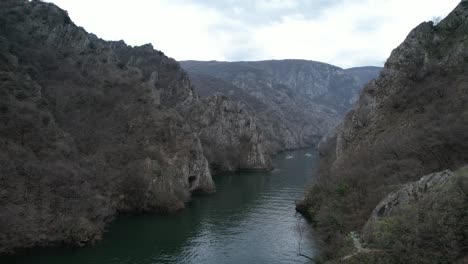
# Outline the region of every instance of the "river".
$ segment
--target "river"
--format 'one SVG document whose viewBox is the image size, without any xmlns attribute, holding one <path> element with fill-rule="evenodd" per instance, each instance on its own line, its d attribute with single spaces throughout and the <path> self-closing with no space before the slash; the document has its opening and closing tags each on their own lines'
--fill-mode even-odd
<svg viewBox="0 0 468 264">
<path fill-rule="evenodd" d="M 241 173 L 233 175 L 222 175 L 214 177 L 218 191 L 214 194 L 194 197 L 187 209 L 173 215 L 159 216 L 150 215 L 138 216 L 120 216 L 110 226 L 103 240 L 95 245 L 82 248 L 67 248 L 61 247 L 32 250 L 17 256 L 0 258 L 2 264 L 148 264 L 165 263 L 208 263 L 218 264 L 227 263 L 237 264 L 250 263 L 311 263 L 308 259 L 298 255 L 300 250 L 302 254 L 312 257 L 318 253 L 312 229 L 302 216 L 296 213 L 294 202 L 302 197 L 306 185 L 312 178 L 318 159 L 316 152 L 312 150 L 299 150 L 279 154 L 275 157 L 274 162 L 276 169 L 269 173 Z"/>
</svg>

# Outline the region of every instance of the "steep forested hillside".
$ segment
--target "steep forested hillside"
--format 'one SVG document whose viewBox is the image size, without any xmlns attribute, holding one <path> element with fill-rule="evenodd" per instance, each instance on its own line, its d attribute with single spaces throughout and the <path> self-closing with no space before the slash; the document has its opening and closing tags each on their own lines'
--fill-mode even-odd
<svg viewBox="0 0 468 264">
<path fill-rule="evenodd" d="M 244 110 L 244 105 L 217 98 L 201 100 L 194 93 L 188 77 L 179 64 L 151 46 L 131 47 L 122 42 L 105 42 L 72 23 L 66 12 L 54 5 L 38 1 L 6 0 L 0 2 L 0 232 L 0 254 L 20 248 L 45 245 L 56 242 L 82 245 L 100 238 L 106 224 L 116 212 L 130 212 L 141 211 L 162 212 L 178 210 L 184 207 L 192 191 L 211 191 L 215 189 L 209 168 L 209 162 L 218 169 L 235 170 L 241 168 L 270 169 L 270 161 L 262 146 L 262 137 L 253 118 Z M 206 155 L 215 149 L 219 150 L 219 155 L 229 155 L 223 151 L 238 153 L 235 157 L 220 165 L 211 154 L 207 161 Z M 207 142 L 206 137 L 217 136 L 220 129 L 225 137 Z M 191 118 L 190 114 L 196 111 L 204 114 L 197 119 Z"/>
<path fill-rule="evenodd" d="M 347 115 L 333 137 L 329 137 L 320 143 L 322 159 L 320 177 L 303 202 L 298 208 L 314 218 L 329 246 L 328 257 L 336 257 L 343 253 L 348 232 L 360 230 L 380 201 L 392 191 L 396 191 L 406 183 L 419 180 L 423 175 L 448 169 L 454 171 L 468 163 L 468 51 L 468 1 L 463 1 L 448 17 L 436 25 L 431 22 L 422 23 L 410 33 L 404 42 L 392 52 L 379 78 L 367 85 L 360 96 L 357 106 Z M 374 263 L 447 263 L 462 262 L 463 257 L 468 255 L 468 220 L 467 173 L 463 172 L 455 179 L 446 182 L 427 183 L 423 180 L 419 184 L 406 186 L 397 193 L 387 197 L 385 201 L 392 201 L 397 194 L 407 205 L 389 204 L 398 207 L 398 212 L 390 214 L 379 223 L 380 227 L 373 231 L 365 230 L 366 242 L 376 249 Z M 425 201 L 412 202 L 412 193 L 425 193 L 427 188 L 428 195 L 421 195 Z M 384 217 L 389 207 L 381 206 L 374 212 L 374 216 Z M 404 191 L 421 185 L 421 191 Z M 410 198 L 398 195 L 410 193 Z M 412 213 L 401 213 L 405 210 Z"/>
</svg>

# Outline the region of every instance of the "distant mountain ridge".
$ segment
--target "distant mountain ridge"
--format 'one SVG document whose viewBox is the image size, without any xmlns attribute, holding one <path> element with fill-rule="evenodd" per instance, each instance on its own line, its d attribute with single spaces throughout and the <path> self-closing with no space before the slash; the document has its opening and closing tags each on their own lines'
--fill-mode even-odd
<svg viewBox="0 0 468 264">
<path fill-rule="evenodd" d="M 215 94 L 224 95 L 236 101 L 241 101 L 250 107 L 259 121 L 259 125 L 269 143 L 269 149 L 273 152 L 286 149 L 290 149 L 316 145 L 322 136 L 337 123 L 345 112 L 350 109 L 358 97 L 360 89 L 370 80 L 377 77 L 381 69 L 377 67 L 364 67 L 345 70 L 335 66 L 320 62 L 301 60 L 272 60 L 268 61 L 244 62 L 194 61 L 180 61 L 181 66 L 188 72 L 196 90 L 203 96 L 210 96 Z"/>
</svg>

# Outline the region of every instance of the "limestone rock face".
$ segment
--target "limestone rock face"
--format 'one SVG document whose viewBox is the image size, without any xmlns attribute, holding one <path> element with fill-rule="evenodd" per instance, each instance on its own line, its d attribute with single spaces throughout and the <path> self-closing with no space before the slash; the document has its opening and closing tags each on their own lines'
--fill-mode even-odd
<svg viewBox="0 0 468 264">
<path fill-rule="evenodd" d="M 246 106 L 239 102 L 235 102 L 229 101 L 225 96 L 214 96 L 202 99 L 188 111 L 188 118 L 197 132 L 201 140 L 204 152 L 214 171 L 234 171 L 240 169 L 267 170 L 271 169 L 271 161 L 269 156 L 264 149 L 264 139 L 257 124 L 257 120 L 249 114 Z"/>
<path fill-rule="evenodd" d="M 362 83 L 376 77 L 380 69 L 376 67 L 350 70 L 350 75 L 346 70 L 330 65 L 319 62 L 296 60 L 278 61 L 238 62 L 229 63 L 225 62 L 209 62 L 189 61 L 181 62 L 182 67 L 188 71 L 194 83 L 195 89 L 203 96 L 211 96 L 217 94 L 227 96 L 232 100 L 242 102 L 248 106 L 256 117 L 266 140 L 266 146 L 269 152 L 311 146 L 315 146 L 323 135 L 338 122 L 343 113 L 349 109 L 356 101 Z M 362 73 L 359 77 L 357 73 Z"/>
</svg>

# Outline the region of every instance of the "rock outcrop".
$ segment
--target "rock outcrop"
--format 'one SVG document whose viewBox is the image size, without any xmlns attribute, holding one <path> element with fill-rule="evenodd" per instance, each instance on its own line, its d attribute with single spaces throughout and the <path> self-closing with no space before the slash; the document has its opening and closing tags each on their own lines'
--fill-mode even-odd
<svg viewBox="0 0 468 264">
<path fill-rule="evenodd" d="M 466 167 L 453 172 L 448 170 L 425 176 L 418 181 L 405 184 L 401 189 L 388 195 L 374 210 L 362 231 L 363 242 L 369 247 L 375 249 L 362 252 L 364 260 L 369 255 L 378 262 L 401 263 L 463 263 L 467 256 L 466 241 L 468 234 L 468 171 Z"/>
<path fill-rule="evenodd" d="M 386 217 L 390 217 L 400 213 L 409 206 L 414 204 L 425 197 L 431 195 L 435 191 L 437 191 L 437 187 L 444 185 L 448 180 L 454 176 L 453 172 L 447 169 L 446 171 L 430 174 L 423 177 L 418 181 L 406 184 L 398 190 L 387 195 L 377 206 L 373 211 L 369 219 L 362 230 L 362 238 L 367 241 L 371 240 L 377 224 Z"/>
<path fill-rule="evenodd" d="M 329 257 L 334 258 L 343 244 L 343 234 L 361 229 L 373 210 L 388 193 L 395 191 L 403 184 L 417 180 L 423 175 L 448 169 L 454 170 L 468 162 L 468 81 L 466 73 L 468 66 L 468 1 L 464 0 L 458 6 L 448 17 L 435 26 L 432 22 L 422 23 L 411 32 L 403 43 L 393 51 L 379 77 L 365 87 L 354 109 L 348 113 L 333 135 L 329 134 L 320 144 L 321 161 L 320 176 L 316 186 L 312 187 L 301 205 L 309 215 L 313 215 L 319 226 L 326 233 Z M 454 260 L 456 254 L 462 254 L 463 250 L 452 248 L 451 256 L 433 244 L 426 247 L 449 260 Z M 408 189 L 392 194 L 398 196 L 397 202 L 403 202 L 415 193 L 407 193 Z M 403 247 L 396 250 L 390 250 L 392 256 L 405 255 Z M 415 249 L 421 260 L 428 259 Z M 382 209 L 382 213 L 391 212 L 391 208 Z M 422 249 L 424 245 L 416 243 L 412 243 Z M 417 185 L 409 185 L 405 188 L 411 188 Z"/>
<path fill-rule="evenodd" d="M 122 42 L 108 42 L 100 39 L 73 24 L 66 12 L 52 4 L 35 1 L 6 0 L 0 3 L 0 241 L 0 254 L 12 252 L 16 249 L 59 243 L 82 245 L 100 239 L 106 223 L 118 212 L 167 212 L 183 209 L 193 191 L 211 192 L 215 189 L 205 152 L 223 147 L 232 147 L 236 150 L 245 149 L 246 158 L 242 160 L 242 168 L 269 168 L 268 158 L 262 150 L 260 135 L 253 119 L 237 106 L 218 98 L 202 101 L 194 94 L 189 78 L 176 61 L 149 46 L 131 47 Z M 185 109 L 193 109 L 203 115 L 194 124 Z M 219 135 L 218 129 L 224 129 L 224 138 L 214 138 L 209 145 L 199 139 Z M 223 109 L 230 110 L 217 116 L 210 115 Z M 235 167 L 234 158 L 229 165 L 229 170 Z"/>
<path fill-rule="evenodd" d="M 209 62 L 189 61 L 181 62 L 182 67 L 187 70 L 194 82 L 195 88 L 203 96 L 209 96 L 217 94 L 227 96 L 232 100 L 242 102 L 252 108 L 265 137 L 270 152 L 316 145 L 322 136 L 339 121 L 341 117 L 355 102 L 363 82 L 368 81 L 378 75 L 380 68 L 375 67 L 356 69 L 349 74 L 343 69 L 323 63 L 299 60 L 285 60 L 283 61 L 234 62 Z"/>
<path fill-rule="evenodd" d="M 201 140 L 204 152 L 212 168 L 213 172 L 225 171 L 248 170 L 270 170 L 272 165 L 270 157 L 264 149 L 264 139 L 257 124 L 257 120 L 249 114 L 246 106 L 239 102 L 235 102 L 229 101 L 225 96 L 213 96 L 202 99 L 187 111 L 187 116 Z"/>
</svg>

